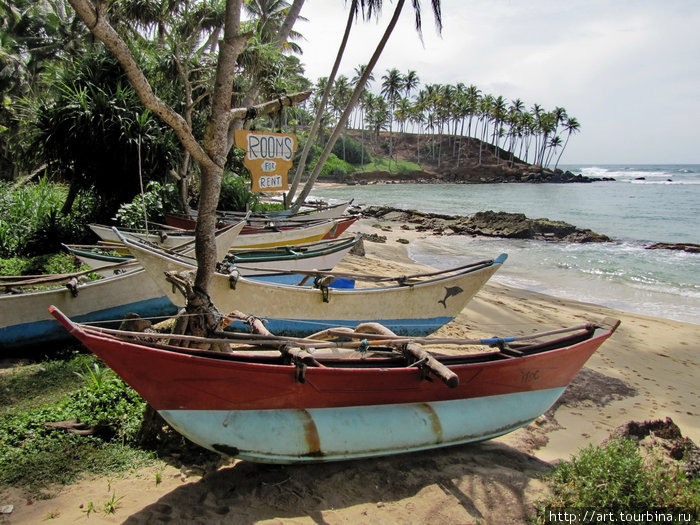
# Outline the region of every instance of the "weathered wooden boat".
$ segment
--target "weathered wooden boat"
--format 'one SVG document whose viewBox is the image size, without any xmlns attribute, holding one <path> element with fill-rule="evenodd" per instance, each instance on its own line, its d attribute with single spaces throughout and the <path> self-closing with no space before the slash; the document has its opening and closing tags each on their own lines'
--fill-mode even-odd
<svg viewBox="0 0 700 525">
<path fill-rule="evenodd" d="M 353 201 L 349 201 L 331 205 L 309 206 L 299 209 L 290 209 L 265 212 L 251 212 L 217 211 L 217 216 L 223 221 L 229 222 L 242 219 L 246 216 L 250 224 L 257 224 L 281 221 L 288 221 L 292 223 L 297 223 L 341 218 L 345 213 Z M 197 210 L 192 210 L 187 215 L 181 214 L 166 214 L 166 223 L 183 228 L 179 224 L 171 223 L 171 220 L 175 221 L 185 218 L 196 221 L 197 215 Z M 190 226 L 183 226 L 187 228 Z"/>
<path fill-rule="evenodd" d="M 299 246 L 292 246 L 246 251 L 233 250 L 224 257 L 224 264 L 237 266 L 242 275 L 247 276 L 267 274 L 272 270 L 279 272 L 291 272 L 321 270 L 332 270 L 352 248 L 361 241 L 361 235 Z M 116 254 L 107 247 L 100 245 L 63 245 L 66 249 L 83 263 L 92 268 L 98 270 L 106 266 L 111 268 L 118 263 L 133 259 L 132 254 L 124 255 Z"/>
<path fill-rule="evenodd" d="M 266 220 L 249 218 L 246 225 L 241 232 L 242 236 L 253 234 L 267 233 L 272 231 L 289 230 L 320 223 L 323 223 L 329 220 L 335 220 L 335 224 L 323 238 L 326 239 L 334 239 L 340 236 L 353 224 L 360 218 L 358 217 L 348 216 L 332 219 L 314 220 L 282 219 Z M 195 230 L 197 222 L 196 219 L 186 215 L 169 213 L 165 217 L 166 224 L 171 227 L 189 230 Z M 232 222 L 240 220 L 237 216 L 230 218 L 220 216 L 216 227 L 224 227 Z"/>
<path fill-rule="evenodd" d="M 397 334 L 416 335 L 427 335 L 453 319 L 506 260 L 507 256 L 503 254 L 496 259 L 481 261 L 449 270 L 438 271 L 427 274 L 392 278 L 352 275 L 355 280 L 371 280 L 392 285 L 376 287 L 356 287 L 352 289 L 331 289 L 321 283 L 318 288 L 256 281 L 240 275 L 238 271 L 228 274 L 218 272 L 212 277 L 209 287 L 210 298 L 221 312 L 241 310 L 266 320 L 269 330 L 276 334 L 303 336 L 331 326 L 353 326 L 359 323 L 375 321 L 382 323 Z M 122 239 L 145 269 L 175 304 L 184 305 L 184 299 L 166 278 L 166 272 L 178 272 L 196 269 L 196 262 L 190 258 L 168 253 L 135 240 Z M 322 277 L 323 272 L 315 272 Z"/>
<path fill-rule="evenodd" d="M 421 341 L 421 349 L 409 341 L 383 334 L 372 338 L 366 332 L 343 335 L 352 341 L 342 344 L 317 340 L 253 339 L 239 352 L 224 353 L 185 348 L 155 336 L 148 341 L 141 340 L 145 334 L 105 331 L 74 323 L 55 308 L 50 309 L 59 322 L 128 383 L 176 430 L 197 444 L 214 451 L 247 460 L 270 463 L 310 463 L 373 457 L 442 447 L 490 439 L 529 424 L 553 405 L 592 354 L 612 335 L 620 321 L 612 319 L 542 334 L 472 341 L 456 340 Z M 429 353 L 422 349 L 426 342 L 493 345 L 495 350 L 449 355 Z M 346 344 L 363 352 L 344 358 L 334 354 L 321 355 L 325 348 Z M 228 344 L 234 342 L 222 332 L 218 341 Z M 255 351 L 262 348 L 273 349 L 274 353 Z"/>
<path fill-rule="evenodd" d="M 82 322 L 95 322 L 106 323 L 123 318 L 129 312 L 145 317 L 159 317 L 170 316 L 177 312 L 177 308 L 160 289 L 149 275 L 134 261 L 125 260 L 103 267 L 100 272 L 108 277 L 98 280 L 80 281 L 81 277 L 88 271 L 62 275 L 22 276 L 4 277 L 0 280 L 0 302 L 0 355 L 40 344 L 70 340 L 48 314 L 47 309 L 50 304 L 56 305 L 72 317 Z M 225 250 L 240 230 L 240 224 L 218 231 L 215 240 L 218 254 Z M 190 243 L 176 247 L 186 251 L 192 250 Z M 43 289 L 37 287 L 52 284 L 56 287 Z"/>
<path fill-rule="evenodd" d="M 335 221 L 329 220 L 284 230 L 277 230 L 270 228 L 244 235 L 240 234 L 234 239 L 229 249 L 246 250 L 268 248 L 291 245 L 302 245 L 317 242 L 324 238 L 337 225 Z M 172 230 L 158 230 L 152 233 L 147 233 L 142 230 L 119 230 L 125 238 L 139 239 L 171 249 L 181 243 L 171 240 L 174 237 L 184 238 L 187 234 L 193 240 L 194 232 L 190 230 L 182 230 L 173 228 Z M 121 242 L 111 227 L 102 225 L 90 224 L 90 228 L 104 241 L 113 242 Z"/>
<path fill-rule="evenodd" d="M 73 318 L 82 322 L 106 322 L 123 319 L 127 313 L 132 312 L 144 317 L 170 316 L 177 312 L 177 308 L 142 268 L 132 268 L 123 273 L 102 279 L 80 283 L 69 288 L 63 285 L 59 288 L 19 293 L 7 293 L 0 295 L 0 309 L 3 313 L 0 317 L 0 356 L 40 344 L 67 341 L 65 331 L 58 326 L 46 310 L 50 304 L 56 305 Z M 13 282 L 11 287 L 17 289 L 18 283 Z"/>
<path fill-rule="evenodd" d="M 127 229 L 121 230 L 125 237 L 140 239 L 167 249 L 181 252 L 189 255 L 195 253 L 195 234 L 193 230 L 174 229 L 139 230 L 135 229 L 131 230 Z M 246 220 L 242 219 L 234 223 L 227 224 L 216 231 L 217 243 L 217 260 L 222 260 L 230 248 L 236 241 L 246 224 Z M 90 229 L 104 241 L 109 244 L 122 243 L 110 226 L 95 224 L 89 224 Z"/>
</svg>

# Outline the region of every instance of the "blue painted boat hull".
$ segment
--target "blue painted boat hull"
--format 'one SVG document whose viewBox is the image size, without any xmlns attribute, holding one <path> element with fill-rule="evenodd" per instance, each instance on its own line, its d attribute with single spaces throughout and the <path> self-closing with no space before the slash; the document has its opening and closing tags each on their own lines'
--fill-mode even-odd
<svg viewBox="0 0 700 525">
<path fill-rule="evenodd" d="M 241 459 L 269 463 L 322 462 L 355 459 L 425 450 L 485 440 L 505 434 L 530 423 L 551 407 L 563 392 L 563 387 L 542 390 L 446 401 L 367 406 L 305 409 L 255 410 L 159 410 L 160 415 L 175 429 L 189 439 L 212 450 L 233 455 Z"/>
<path fill-rule="evenodd" d="M 43 320 L 7 326 L 0 328 L 0 349 L 21 349 L 39 344 L 65 342 L 73 339 L 71 335 L 59 324 L 53 319 Z M 103 326 L 117 326 L 127 313 L 136 313 L 143 317 L 168 317 L 177 313 L 177 309 L 168 298 L 163 296 L 158 298 L 121 305 L 116 307 L 93 312 L 75 317 L 76 322 L 87 323 L 104 322 Z"/>
<path fill-rule="evenodd" d="M 103 279 L 78 284 L 78 292 L 75 296 L 66 287 L 25 293 L 0 296 L 0 357 L 35 346 L 66 341 L 70 341 L 70 336 L 48 312 L 49 305 L 56 305 L 76 319 L 86 323 L 113 321 L 112 325 L 118 325 L 127 313 L 133 312 L 143 317 L 165 317 L 177 313 L 177 308 L 166 295 L 162 293 L 147 273 L 139 269 Z"/>
</svg>

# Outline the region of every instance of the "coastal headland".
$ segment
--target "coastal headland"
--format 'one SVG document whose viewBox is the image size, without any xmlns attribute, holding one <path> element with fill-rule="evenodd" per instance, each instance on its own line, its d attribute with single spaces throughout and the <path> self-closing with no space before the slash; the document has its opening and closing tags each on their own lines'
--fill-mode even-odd
<svg viewBox="0 0 700 525">
<path fill-rule="evenodd" d="M 530 163 L 502 149 L 474 138 L 443 135 L 436 137 L 432 135 L 407 133 L 394 133 L 382 132 L 373 137 L 363 136 L 362 141 L 373 155 L 387 158 L 394 161 L 403 160 L 419 165 L 421 169 L 409 170 L 360 170 L 344 176 L 339 181 L 347 184 L 402 183 L 436 184 L 445 183 L 470 184 L 501 183 L 588 183 L 615 180 L 611 178 L 592 178 L 560 169 L 555 165 L 551 167 Z M 359 139 L 359 133 L 355 130 L 349 130 L 347 135 Z"/>
<path fill-rule="evenodd" d="M 550 296 L 505 286 L 491 280 L 453 322 L 442 328 L 436 335 L 448 337 L 483 337 L 517 335 L 580 324 L 610 316 L 621 320 L 621 327 L 591 358 L 557 404 L 535 422 L 511 434 L 485 442 L 405 455 L 331 464 L 295 466 L 265 465 L 224 459 L 196 465 L 185 464 L 177 454 L 167 460 L 167 465 L 106 478 L 87 478 L 71 486 L 55 488 L 45 500 L 11 489 L 0 492 L 0 505 L 14 505 L 13 513 L 0 516 L 0 523 L 156 523 L 264 523 L 268 524 L 409 523 L 434 524 L 454 523 L 525 524 L 534 512 L 534 503 L 549 493 L 542 478 L 558 460 L 566 460 L 590 444 L 599 445 L 615 432 L 657 427 L 627 423 L 671 419 L 684 437 L 700 442 L 700 403 L 697 396 L 698 326 Z M 433 232 L 401 228 L 400 223 L 380 217 L 367 217 L 354 224 L 350 232 L 380 235 L 385 242 L 364 242 L 364 255 L 348 255 L 337 269 L 346 272 L 402 275 L 426 270 L 409 258 L 407 246 Z M 118 499 L 117 513 L 85 512 L 91 502 L 98 508 L 112 498 Z M 668 440 L 653 434 L 642 439 L 668 445 Z"/>
</svg>

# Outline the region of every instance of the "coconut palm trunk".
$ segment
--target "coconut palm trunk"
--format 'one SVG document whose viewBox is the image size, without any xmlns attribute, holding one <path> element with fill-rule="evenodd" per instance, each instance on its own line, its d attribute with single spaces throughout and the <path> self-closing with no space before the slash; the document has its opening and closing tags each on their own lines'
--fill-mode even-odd
<svg viewBox="0 0 700 525">
<path fill-rule="evenodd" d="M 315 139 L 318 132 L 324 111 L 343 55 L 346 47 L 353 21 L 356 15 L 359 0 L 352 0 L 343 37 L 334 63 L 319 104 L 319 107 L 310 131 L 305 145 L 300 156 L 299 162 L 289 190 L 285 199 L 285 208 L 294 199 L 301 177 L 305 171 L 308 154 Z M 298 201 L 295 205 L 296 209 L 304 203 L 305 198 Z"/>
<path fill-rule="evenodd" d="M 368 79 L 397 23 L 406 0 L 399 0 L 396 5 L 393 15 L 364 72 L 357 83 L 349 101 L 344 111 L 334 129 L 329 140 L 321 154 L 319 160 L 296 201 L 294 205 L 296 207 L 301 206 L 308 196 L 333 148 L 351 113 L 353 108 L 357 103 Z"/>
</svg>

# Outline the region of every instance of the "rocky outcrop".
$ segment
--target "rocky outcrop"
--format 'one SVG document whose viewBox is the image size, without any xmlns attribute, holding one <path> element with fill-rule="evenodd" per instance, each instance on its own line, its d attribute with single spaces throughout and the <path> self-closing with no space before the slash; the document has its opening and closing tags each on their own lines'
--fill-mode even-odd
<svg viewBox="0 0 700 525">
<path fill-rule="evenodd" d="M 661 249 L 666 249 L 671 250 L 684 251 L 690 253 L 700 253 L 700 244 L 688 243 L 668 243 L 658 242 L 660 243 L 655 243 L 645 248 L 650 250 Z"/>
<path fill-rule="evenodd" d="M 412 224 L 417 231 L 431 231 L 438 234 L 479 235 L 483 236 L 554 241 L 577 242 L 610 242 L 611 238 L 586 229 L 581 229 L 562 221 L 553 221 L 545 218 L 535 219 L 526 218 L 525 214 L 488 211 L 476 213 L 468 217 L 426 213 L 413 210 L 403 210 L 390 207 L 374 207 L 362 209 L 363 216 Z"/>
</svg>

